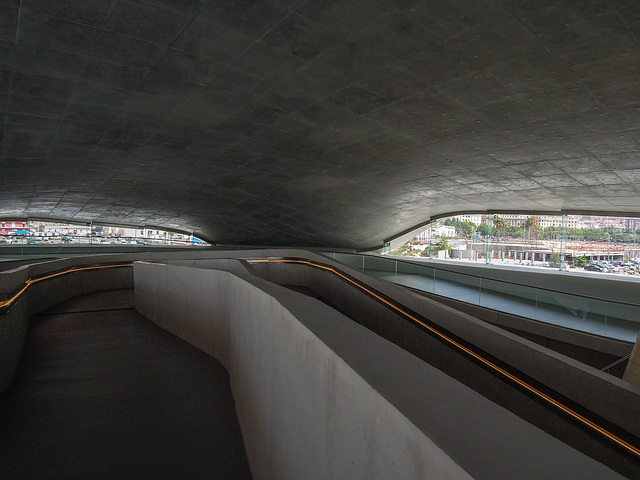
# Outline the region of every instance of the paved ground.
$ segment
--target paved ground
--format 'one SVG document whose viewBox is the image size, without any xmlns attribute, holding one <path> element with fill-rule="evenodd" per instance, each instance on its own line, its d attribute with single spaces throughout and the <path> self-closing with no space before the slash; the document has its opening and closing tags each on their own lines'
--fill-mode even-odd
<svg viewBox="0 0 640 480">
<path fill-rule="evenodd" d="M 0 397 L 0 479 L 108 478 L 191 479 L 247 479 L 250 475 L 226 372 L 219 362 L 159 328 L 133 310 L 133 290 L 119 290 L 81 296 L 32 318 L 22 361 L 11 389 Z"/>
</svg>

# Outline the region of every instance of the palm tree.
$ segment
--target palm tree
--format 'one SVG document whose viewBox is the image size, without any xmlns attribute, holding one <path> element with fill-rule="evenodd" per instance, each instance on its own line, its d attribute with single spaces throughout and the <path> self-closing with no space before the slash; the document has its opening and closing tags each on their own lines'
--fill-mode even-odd
<svg viewBox="0 0 640 480">
<path fill-rule="evenodd" d="M 496 230 L 497 230 L 498 236 L 498 240 L 500 240 L 501 236 L 507 228 L 508 227 L 508 223 L 501 217 L 497 215 L 494 215 L 493 219 L 493 223 Z"/>
<path fill-rule="evenodd" d="M 531 216 L 526 219 L 524 223 L 524 229 L 528 236 L 532 240 L 537 244 L 538 235 L 539 231 L 538 218 L 537 216 Z"/>
</svg>

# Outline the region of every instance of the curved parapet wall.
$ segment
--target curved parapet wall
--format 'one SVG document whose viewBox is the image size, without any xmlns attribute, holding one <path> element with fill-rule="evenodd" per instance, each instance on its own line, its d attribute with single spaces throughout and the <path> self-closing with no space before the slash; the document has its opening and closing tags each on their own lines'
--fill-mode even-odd
<svg viewBox="0 0 640 480">
<path fill-rule="evenodd" d="M 2 263 L 4 268 L 0 271 L 0 393 L 9 388 L 21 356 L 29 319 L 33 314 L 77 295 L 103 290 L 133 287 L 132 267 L 121 269 L 112 268 L 106 269 L 84 268 L 79 271 L 80 267 L 126 263 L 136 259 L 150 259 L 165 258 L 169 253 L 162 251 L 139 253 L 107 254 L 49 260 L 45 259 L 20 260 Z M 170 253 L 173 259 L 188 258 L 205 258 L 212 253 L 205 249 L 197 251 L 184 250 Z"/>
<path fill-rule="evenodd" d="M 321 302 L 245 273 L 239 261 L 234 267 L 217 265 L 215 261 L 204 261 L 201 266 L 135 263 L 136 309 L 156 323 L 218 358 L 228 369 L 253 476 L 257 479 L 342 478 L 480 478 L 538 478 L 621 478 L 618 474 L 571 448 L 341 314 Z"/>
<path fill-rule="evenodd" d="M 77 268 L 72 265 L 77 262 L 55 261 L 45 266 L 36 267 L 30 273 L 28 267 L 14 273 L 14 282 L 19 277 L 25 277 L 21 283 L 16 283 L 17 288 L 4 290 L 4 298 L 0 298 L 0 393 L 9 388 L 19 362 L 22 351 L 30 317 L 36 313 L 75 296 L 96 291 L 126 288 L 132 288 L 133 280 L 131 264 L 115 264 L 99 267 Z M 7 275 L 2 279 L 7 281 Z"/>
<path fill-rule="evenodd" d="M 635 414 L 640 406 L 640 389 L 624 381 L 481 321 L 410 291 L 377 279 L 342 265 L 341 270 L 366 289 L 376 291 L 413 312 L 417 312 L 440 329 L 475 346 L 481 351 L 516 369 L 521 374 L 549 388 L 553 391 L 640 438 L 640 427 Z M 459 357 L 451 357 L 435 343 L 421 341 L 403 319 L 388 317 L 389 305 L 366 295 L 354 297 L 349 294 L 340 275 L 326 274 L 331 270 L 335 270 L 327 260 L 299 261 L 273 258 L 266 260 L 256 259 L 253 265 L 264 278 L 281 285 L 299 285 L 315 291 L 322 297 L 327 299 L 352 318 L 360 318 L 360 323 L 441 369 L 453 375 L 457 372 L 469 372 L 468 364 Z M 510 387 L 479 376 L 480 372 L 476 371 L 470 383 L 490 398 L 510 396 Z M 540 410 L 535 416 L 543 415 Z M 520 400 L 516 406 L 520 410 Z"/>
</svg>

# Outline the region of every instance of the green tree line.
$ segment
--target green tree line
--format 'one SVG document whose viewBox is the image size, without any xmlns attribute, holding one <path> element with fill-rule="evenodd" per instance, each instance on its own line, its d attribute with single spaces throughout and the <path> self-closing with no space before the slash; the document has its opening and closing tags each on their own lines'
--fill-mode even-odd
<svg viewBox="0 0 640 480">
<path fill-rule="evenodd" d="M 534 239 L 547 240 L 560 239 L 562 234 L 562 227 L 540 227 L 535 216 L 529 217 L 519 225 L 510 225 L 501 217 L 496 214 L 493 218 L 493 227 L 484 222 L 477 226 L 473 222 L 450 218 L 445 221 L 445 225 L 455 227 L 457 236 L 461 238 L 471 238 L 474 232 L 479 233 L 483 238 L 490 232 L 493 237 L 503 239 Z M 592 228 L 586 229 L 566 228 L 566 239 L 573 240 L 619 243 L 640 243 L 640 231 L 629 229 L 623 229 L 615 227 L 607 227 L 600 229 Z"/>
</svg>

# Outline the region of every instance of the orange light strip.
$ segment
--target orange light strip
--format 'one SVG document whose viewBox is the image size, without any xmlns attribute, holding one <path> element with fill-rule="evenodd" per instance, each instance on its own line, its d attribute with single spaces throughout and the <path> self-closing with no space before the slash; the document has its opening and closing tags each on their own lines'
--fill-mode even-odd
<svg viewBox="0 0 640 480">
<path fill-rule="evenodd" d="M 368 288 L 331 267 L 305 260 L 283 259 L 255 259 L 246 261 L 250 263 L 294 263 L 303 264 L 328 271 L 342 278 L 385 304 L 394 310 L 419 324 L 443 340 L 466 353 L 490 368 L 524 388 L 533 394 L 549 403 L 632 453 L 640 458 L 640 449 L 629 443 L 543 392 L 461 344 L 393 303 L 387 300 Z"/>
<path fill-rule="evenodd" d="M 123 263 L 125 264 L 106 265 L 83 267 L 73 267 L 66 270 L 40 277 L 35 278 L 31 278 L 25 281 L 25 285 L 14 295 L 9 300 L 0 301 L 0 308 L 4 308 L 9 306 L 13 303 L 32 285 L 45 280 L 59 276 L 80 271 L 110 268 L 129 267 L 133 265 L 133 263 Z"/>
</svg>

